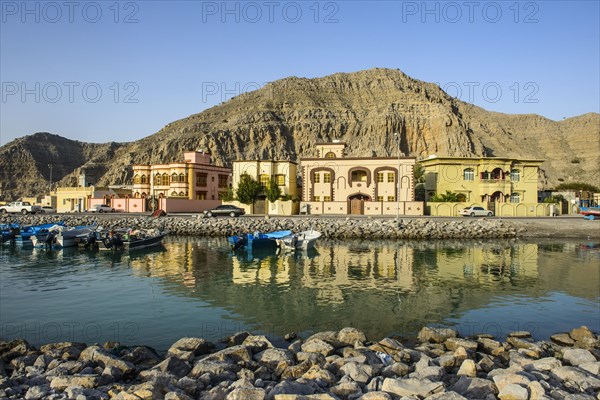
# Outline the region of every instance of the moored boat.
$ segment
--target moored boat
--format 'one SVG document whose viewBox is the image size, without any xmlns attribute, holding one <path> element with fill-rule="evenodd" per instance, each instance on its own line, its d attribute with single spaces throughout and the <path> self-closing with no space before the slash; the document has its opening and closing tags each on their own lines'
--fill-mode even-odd
<svg viewBox="0 0 600 400">
<path fill-rule="evenodd" d="M 277 240 L 278 246 L 283 250 L 306 250 L 314 248 L 315 243 L 317 239 L 321 237 L 321 232 L 312 230 L 308 230 L 293 234 Z"/>
<path fill-rule="evenodd" d="M 168 231 L 161 231 L 157 229 L 142 229 L 138 230 L 126 229 L 115 229 L 117 230 L 95 231 L 87 235 L 81 239 L 80 244 L 85 248 L 90 248 L 102 250 L 134 250 L 161 245 L 163 238 L 168 235 Z"/>
<path fill-rule="evenodd" d="M 41 237 L 38 235 L 31 237 L 31 241 L 34 247 L 51 247 L 60 248 L 77 246 L 78 242 L 85 236 L 96 229 L 96 225 L 84 226 L 67 227 L 63 225 L 54 225 L 48 228 L 48 233 L 45 237 Z"/>
<path fill-rule="evenodd" d="M 263 248 L 268 248 L 277 249 L 277 240 L 283 238 L 292 234 L 292 232 L 288 230 L 284 230 L 282 231 L 277 231 L 266 233 L 262 233 L 258 232 L 232 236 L 228 237 L 228 242 L 234 250 L 240 249 Z"/>
</svg>

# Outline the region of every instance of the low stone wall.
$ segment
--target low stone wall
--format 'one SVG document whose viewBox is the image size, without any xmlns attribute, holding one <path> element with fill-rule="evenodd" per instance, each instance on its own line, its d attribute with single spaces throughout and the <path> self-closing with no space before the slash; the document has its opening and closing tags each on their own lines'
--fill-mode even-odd
<svg viewBox="0 0 600 400">
<path fill-rule="evenodd" d="M 327 238 L 348 238 L 381 239 L 388 238 L 417 239 L 512 238 L 519 234 L 519 230 L 509 223 L 499 219 L 481 219 L 440 220 L 424 218 L 404 219 L 397 223 L 395 219 L 341 218 L 312 217 L 300 218 L 222 218 L 178 217 L 169 216 L 156 218 L 113 215 L 55 216 L 28 216 L 10 217 L 0 216 L 0 223 L 17 222 L 24 224 L 39 224 L 62 220 L 69 225 L 86 225 L 96 223 L 107 228 L 120 227 L 131 227 L 167 229 L 171 234 L 178 235 L 213 236 L 228 236 L 245 232 L 289 230 L 296 232 L 313 229 L 319 231 Z"/>
<path fill-rule="evenodd" d="M 317 333 L 305 339 L 297 338 L 295 334 L 286 335 L 287 344 L 278 347 L 266 337 L 240 332 L 214 345 L 203 338 L 188 337 L 177 340 L 164 355 L 147 346 L 128 347 L 114 342 L 89 346 L 83 343 L 67 342 L 42 345 L 39 349 L 22 340 L 0 342 L 0 398 L 17 399 L 38 399 L 189 400 L 193 399 L 256 400 L 359 400 L 426 399 L 483 400 L 596 399 L 600 390 L 600 355 L 598 337 L 585 326 L 552 336 L 551 341 L 534 341 L 528 332 L 513 332 L 504 340 L 485 335 L 463 338 L 451 329 L 422 328 L 418 338 L 421 345 L 411 348 L 392 338 L 369 342 L 363 332 L 353 328 Z"/>
</svg>

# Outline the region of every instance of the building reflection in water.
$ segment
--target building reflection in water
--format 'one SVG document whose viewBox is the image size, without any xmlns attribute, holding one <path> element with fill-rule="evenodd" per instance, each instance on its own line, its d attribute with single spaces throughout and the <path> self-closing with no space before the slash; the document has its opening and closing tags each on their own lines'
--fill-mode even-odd
<svg viewBox="0 0 600 400">
<path fill-rule="evenodd" d="M 245 252 L 233 255 L 222 238 L 170 238 L 165 245 L 168 251 L 132 257 L 129 264 L 139 275 L 161 278 L 167 291 L 202 300 L 235 313 L 235 317 L 251 326 L 275 325 L 275 333 L 282 334 L 289 330 L 330 329 L 354 325 L 374 335 L 409 332 L 428 323 L 438 323 L 449 317 L 456 317 L 465 311 L 486 306 L 496 296 L 515 294 L 536 296 L 562 290 L 580 296 L 582 282 L 598 278 L 598 269 L 593 267 L 596 260 L 585 260 L 571 271 L 564 263 L 566 254 L 575 250 L 562 247 L 559 252 L 565 256 L 556 261 L 552 254 L 556 249 L 544 247 L 541 251 L 537 243 L 513 241 L 374 241 L 320 241 L 316 252 L 288 254 Z M 599 290 L 588 284 L 588 297 L 597 298 Z M 541 276 L 539 267 L 555 270 L 552 274 Z M 540 264 L 540 254 L 544 254 L 544 262 Z"/>
</svg>

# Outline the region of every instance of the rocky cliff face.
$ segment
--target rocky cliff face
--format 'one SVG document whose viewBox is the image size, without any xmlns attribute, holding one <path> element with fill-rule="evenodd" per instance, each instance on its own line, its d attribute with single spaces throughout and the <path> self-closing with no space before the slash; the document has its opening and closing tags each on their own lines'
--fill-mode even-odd
<svg viewBox="0 0 600 400">
<path fill-rule="evenodd" d="M 432 154 L 454 156 L 497 156 L 544 159 L 542 186 L 552 186 L 562 181 L 583 180 L 598 184 L 600 157 L 600 114 L 588 114 L 557 122 L 535 115 L 510 115 L 491 112 L 450 97 L 436 85 L 412 79 L 398 70 L 374 69 L 353 73 L 342 73 L 316 79 L 288 78 L 271 83 L 259 90 L 241 95 L 225 103 L 189 117 L 169 124 L 155 134 L 133 143 L 96 145 L 70 141 L 53 135 L 39 134 L 16 140 L 0 149 L 1 176 L 4 194 L 12 197 L 27 194 L 48 177 L 47 162 L 56 162 L 56 177 L 72 180 L 78 166 L 94 166 L 105 171 L 99 184 L 123 183 L 128 177 L 127 166 L 133 163 L 162 163 L 181 160 L 183 150 L 209 149 L 220 166 L 237 159 L 281 159 L 294 160 L 315 155 L 313 145 L 317 141 L 340 139 L 348 143 L 348 154 L 352 156 L 396 156 L 398 151 L 393 133 L 400 133 L 400 150 L 406 155 L 425 157 Z M 19 156 L 20 171 L 4 172 L 14 156 Z M 64 154 L 76 154 L 61 164 Z M 25 186 L 14 179 L 16 172 Z M 62 145 L 73 150 L 63 153 Z"/>
</svg>

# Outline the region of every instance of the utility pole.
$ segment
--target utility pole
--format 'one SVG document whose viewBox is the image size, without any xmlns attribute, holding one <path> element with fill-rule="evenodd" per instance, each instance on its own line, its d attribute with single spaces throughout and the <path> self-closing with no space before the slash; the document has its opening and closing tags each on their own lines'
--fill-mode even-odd
<svg viewBox="0 0 600 400">
<path fill-rule="evenodd" d="M 52 170 L 53 166 L 52 164 L 48 164 L 48 166 L 50 169 L 50 180 L 49 178 L 50 184 L 50 192 L 52 192 Z"/>
</svg>

